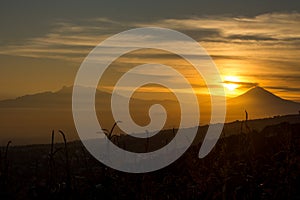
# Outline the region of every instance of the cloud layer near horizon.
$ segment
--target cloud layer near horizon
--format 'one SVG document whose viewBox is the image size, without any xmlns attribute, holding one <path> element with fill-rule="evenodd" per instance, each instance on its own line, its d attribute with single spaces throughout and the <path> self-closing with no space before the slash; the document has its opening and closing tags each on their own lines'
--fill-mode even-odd
<svg viewBox="0 0 300 200">
<path fill-rule="evenodd" d="M 221 48 L 219 44 L 244 45 L 255 44 L 263 47 L 282 46 L 288 47 L 292 50 L 299 50 L 300 36 L 300 13 L 276 13 L 264 14 L 249 18 L 245 17 L 236 17 L 210 16 L 199 18 L 175 19 L 167 19 L 149 23 L 135 23 L 135 22 L 124 24 L 105 18 L 100 18 L 84 20 L 77 24 L 66 21 L 53 23 L 54 28 L 47 34 L 41 37 L 36 37 L 13 44 L 5 45 L 1 45 L 1 53 L 4 54 L 25 56 L 34 57 L 40 57 L 69 59 L 81 55 L 81 58 L 100 42 L 112 35 L 131 28 L 155 26 L 168 28 L 183 32 L 200 42 L 205 44 L 216 43 L 218 48 Z M 208 50 L 213 47 L 208 45 Z M 217 56 L 227 56 L 222 54 Z M 250 52 L 253 49 L 248 48 Z M 256 49 L 261 51 L 261 48 Z"/>
<path fill-rule="evenodd" d="M 235 75 L 242 78 L 241 82 L 257 82 L 272 89 L 280 88 L 280 91 L 287 91 L 291 93 L 282 95 L 287 97 L 300 100 L 295 91 L 298 91 L 299 79 L 292 78 L 300 75 L 299 67 L 300 61 L 300 13 L 295 12 L 293 13 L 270 13 L 249 17 L 210 16 L 180 19 L 167 19 L 159 20 L 149 23 L 133 22 L 124 24 L 107 18 L 96 18 L 83 20 L 76 23 L 69 21 L 59 21 L 55 23 L 52 30 L 43 36 L 35 37 L 26 40 L 8 44 L 2 44 L 0 47 L 0 54 L 7 55 L 31 57 L 35 58 L 58 59 L 66 62 L 81 63 L 84 58 L 97 44 L 113 34 L 132 28 L 150 26 L 155 26 L 169 28 L 183 32 L 195 39 L 205 48 L 215 61 L 218 67 L 224 76 L 229 75 Z M 123 59 L 123 61 L 131 63 L 139 63 L 141 58 L 149 56 L 145 54 L 140 54 L 138 59 Z M 151 56 L 161 59 L 171 59 L 170 55 L 159 54 Z M 179 46 L 181 41 L 173 41 L 172 45 Z"/>
</svg>

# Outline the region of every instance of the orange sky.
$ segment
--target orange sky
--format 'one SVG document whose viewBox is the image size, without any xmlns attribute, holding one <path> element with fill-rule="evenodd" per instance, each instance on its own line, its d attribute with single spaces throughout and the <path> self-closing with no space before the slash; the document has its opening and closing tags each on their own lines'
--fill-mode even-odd
<svg viewBox="0 0 300 200">
<path fill-rule="evenodd" d="M 10 42 L 0 43 L 0 99 L 13 98 L 23 95 L 46 91 L 55 91 L 66 85 L 72 85 L 77 71 L 85 56 L 100 42 L 106 38 L 121 31 L 136 27 L 155 26 L 169 28 L 185 33 L 200 43 L 212 57 L 227 84 L 235 84 L 233 91 L 226 87 L 227 97 L 234 97 L 244 92 L 251 87 L 257 84 L 284 98 L 300 102 L 300 70 L 300 51 L 299 47 L 300 29 L 300 12 L 275 12 L 255 15 L 251 17 L 242 17 L 221 15 L 197 16 L 181 18 L 167 18 L 148 21 L 138 21 L 132 20 L 122 25 L 116 20 L 103 17 L 84 19 L 76 21 L 70 21 L 62 19 L 52 22 L 51 29 L 46 33 Z M 155 59 L 168 65 L 178 67 L 189 76 L 191 83 L 198 87 L 199 93 L 206 92 L 205 86 L 198 76 L 194 76 L 193 70 L 189 68 L 183 60 L 162 52 L 155 53 L 146 51 L 123 56 L 116 68 L 118 72 L 122 71 L 122 66 L 140 64 Z M 170 45 L 179 45 L 180 41 L 175 41 Z M 112 71 L 112 78 L 116 72 Z M 109 89 L 109 84 L 104 87 Z M 187 52 L 188 55 L 194 52 Z"/>
</svg>

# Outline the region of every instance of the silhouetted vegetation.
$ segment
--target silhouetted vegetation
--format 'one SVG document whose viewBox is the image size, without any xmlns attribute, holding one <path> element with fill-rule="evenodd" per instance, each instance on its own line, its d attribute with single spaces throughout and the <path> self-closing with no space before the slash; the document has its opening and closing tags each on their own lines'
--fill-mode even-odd
<svg viewBox="0 0 300 200">
<path fill-rule="evenodd" d="M 9 182 L 9 165 L 10 160 L 8 158 L 8 153 L 10 145 L 13 142 L 9 141 L 8 141 L 6 146 L 5 149 L 3 159 L 2 156 L 2 148 L 0 151 L 0 185 L 1 189 L 0 191 L 2 196 L 6 197 L 5 190 L 6 192 Z"/>
<path fill-rule="evenodd" d="M 6 156 L 1 157 L 1 166 L 5 166 L 7 172 L 1 167 L 1 194 L 0 199 L 300 199 L 300 193 L 298 189 L 300 185 L 300 124 L 281 123 L 277 125 L 267 126 L 260 132 L 250 129 L 242 129 L 241 133 L 220 138 L 217 144 L 211 153 L 203 159 L 198 159 L 198 153 L 201 143 L 191 146 L 181 158 L 166 168 L 148 174 L 130 174 L 117 171 L 107 167 L 91 157 L 80 142 L 67 142 L 65 134 L 61 131 L 57 132 L 65 139 L 63 144 L 55 144 L 54 131 L 52 132 L 50 145 L 40 145 L 3 147 Z M 172 136 L 176 133 L 175 129 L 169 131 Z M 125 139 L 119 136 L 120 141 Z M 6 184 L 3 188 L 4 179 Z M 9 179 L 5 178 L 9 174 Z M 9 159 L 9 168 L 7 168 Z M 107 133 L 112 133 L 112 130 Z"/>
</svg>

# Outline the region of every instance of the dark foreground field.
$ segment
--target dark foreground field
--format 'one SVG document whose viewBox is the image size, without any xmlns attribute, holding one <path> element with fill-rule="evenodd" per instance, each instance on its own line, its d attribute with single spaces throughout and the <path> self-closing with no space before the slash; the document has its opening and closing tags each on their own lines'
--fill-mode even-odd
<svg viewBox="0 0 300 200">
<path fill-rule="evenodd" d="M 251 129 L 246 129 L 241 133 L 221 138 L 211 153 L 203 159 L 197 159 L 200 143 L 193 146 L 178 160 L 166 168 L 155 172 L 144 174 L 132 174 L 124 173 L 108 168 L 92 158 L 79 142 L 68 143 L 68 165 L 66 158 L 66 153 L 63 144 L 56 144 L 53 153 L 49 154 L 51 145 L 15 146 L 9 147 L 6 155 L 4 146 L 1 150 L 1 177 L 0 199 L 137 199 L 300 199 L 300 124 L 281 123 L 277 125 L 269 126 L 259 132 Z"/>
</svg>

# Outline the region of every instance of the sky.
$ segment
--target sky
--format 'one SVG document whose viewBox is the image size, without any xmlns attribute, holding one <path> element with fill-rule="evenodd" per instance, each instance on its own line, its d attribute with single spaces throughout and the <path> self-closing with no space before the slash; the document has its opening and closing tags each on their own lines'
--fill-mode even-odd
<svg viewBox="0 0 300 200">
<path fill-rule="evenodd" d="M 230 0 L 226 1 L 218 0 L 166 1 L 143 1 L 139 0 L 127 1 L 122 0 L 114 1 L 41 1 L 29 0 L 27 1 L 1 1 L 0 6 L 0 99 L 14 98 L 23 95 L 46 91 L 57 91 L 65 85 L 73 85 L 75 76 L 83 60 L 94 47 L 102 41 L 115 34 L 132 28 L 145 27 L 161 27 L 173 29 L 186 34 L 199 42 L 213 59 L 221 73 L 228 97 L 234 97 L 257 85 L 261 86 L 284 98 L 300 102 L 300 1 L 260 0 L 246 1 Z M 203 82 L 190 70 L 188 65 L 183 59 L 166 52 L 145 50 L 128 54 L 119 58 L 103 86 L 106 90 L 110 88 L 110 82 L 121 74 L 123 67 L 136 65 L 155 60 L 178 67 L 187 77 L 194 87 L 198 88 L 200 93 L 206 91 Z M 172 45 L 179 45 L 181 41 L 174 41 Z"/>
</svg>

